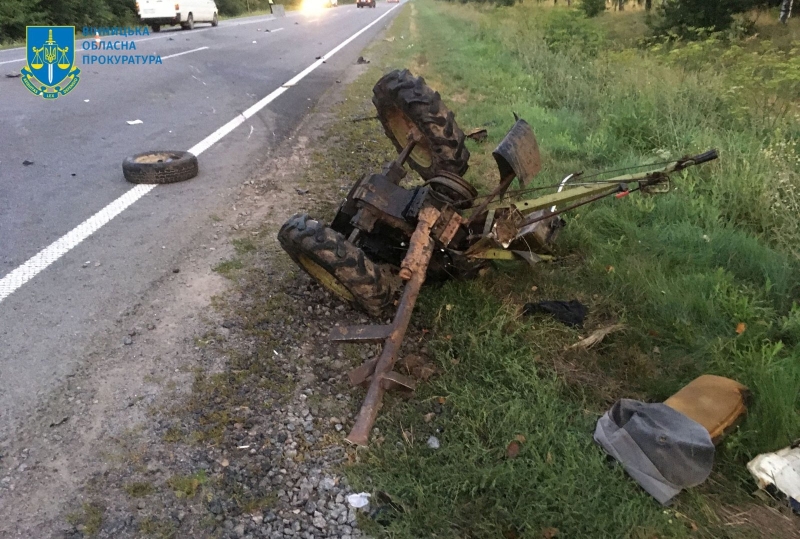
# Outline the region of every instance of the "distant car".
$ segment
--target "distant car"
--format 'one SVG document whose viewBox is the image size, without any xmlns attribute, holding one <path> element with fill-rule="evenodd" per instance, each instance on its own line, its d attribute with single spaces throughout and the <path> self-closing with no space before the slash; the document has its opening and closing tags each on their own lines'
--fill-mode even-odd
<svg viewBox="0 0 800 539">
<path fill-rule="evenodd" d="M 151 27 L 154 32 L 159 32 L 162 25 L 172 26 L 180 24 L 183 29 L 193 29 L 196 22 L 207 22 L 214 26 L 218 26 L 218 8 L 213 0 L 177 0 L 173 4 L 172 0 L 137 0 L 136 7 L 140 20 Z"/>
<path fill-rule="evenodd" d="M 364 7 L 367 6 L 373 8 L 377 7 L 376 6 L 376 0 L 357 0 L 356 4 L 358 8 Z"/>
</svg>

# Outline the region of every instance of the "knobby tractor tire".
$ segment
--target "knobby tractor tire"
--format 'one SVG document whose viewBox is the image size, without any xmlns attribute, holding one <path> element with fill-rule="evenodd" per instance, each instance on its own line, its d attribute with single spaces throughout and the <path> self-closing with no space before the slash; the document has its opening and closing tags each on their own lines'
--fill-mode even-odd
<svg viewBox="0 0 800 539">
<path fill-rule="evenodd" d="M 447 171 L 463 176 L 468 167 L 469 152 L 465 146 L 465 135 L 455 122 L 454 115 L 442 102 L 439 93 L 428 87 L 422 77 L 414 77 L 407 69 L 393 71 L 383 76 L 374 87 L 372 101 L 377 110 L 378 117 L 387 135 L 399 152 L 407 145 L 407 136 L 411 131 L 420 141 L 410 155 L 409 164 L 415 170 L 426 180 L 435 177 L 439 171 Z"/>
<path fill-rule="evenodd" d="M 389 278 L 384 274 L 382 269 L 367 258 L 362 250 L 346 240 L 344 236 L 303 214 L 296 214 L 283 225 L 278 234 L 278 239 L 282 247 L 292 259 L 296 263 L 324 288 L 373 316 L 380 317 L 392 303 L 394 291 Z"/>
<path fill-rule="evenodd" d="M 147 152 L 138 154 L 125 158 L 122 165 L 124 177 L 131 183 L 144 184 L 168 184 L 187 180 L 197 176 L 199 171 L 197 157 L 189 152 L 181 151 L 164 151 L 162 152 Z"/>
</svg>

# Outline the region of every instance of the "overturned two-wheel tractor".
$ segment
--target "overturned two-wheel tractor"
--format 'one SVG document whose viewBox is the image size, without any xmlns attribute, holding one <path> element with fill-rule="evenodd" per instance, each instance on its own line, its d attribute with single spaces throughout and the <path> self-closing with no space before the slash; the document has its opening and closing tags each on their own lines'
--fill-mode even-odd
<svg viewBox="0 0 800 539">
<path fill-rule="evenodd" d="M 398 386 L 413 390 L 415 381 L 393 370 L 417 298 L 425 281 L 472 277 L 491 260 L 522 260 L 532 264 L 553 258 L 550 246 L 563 224 L 561 213 L 610 196 L 622 197 L 633 191 L 660 192 L 669 187 L 669 173 L 717 158 L 716 150 L 668 163 L 660 169 L 587 182 L 580 173 L 571 174 L 558 184 L 525 188 L 542 167 L 538 145 L 530 126 L 519 118 L 492 153 L 499 170 L 499 183 L 490 193 L 482 195 L 464 179 L 470 155 L 465 145 L 465 134 L 456 123 L 453 113 L 443 104 L 440 95 L 406 69 L 386 73 L 374 87 L 372 100 L 385 132 L 399 153 L 395 159 L 385 164 L 381 172 L 365 175 L 354 184 L 329 226 L 302 214 L 294 215 L 281 227 L 277 238 L 290 257 L 320 285 L 370 315 L 380 318 L 396 307 L 392 324 L 343 327 L 335 327 L 330 337 L 335 342 L 383 342 L 382 354 L 348 373 L 352 385 L 368 384 L 368 392 L 347 441 L 366 446 L 384 391 Z M 406 164 L 422 178 L 403 182 L 408 176 Z M 525 198 L 536 190 L 546 193 L 535 198 Z M 520 188 L 508 191 L 515 179 Z"/>
</svg>

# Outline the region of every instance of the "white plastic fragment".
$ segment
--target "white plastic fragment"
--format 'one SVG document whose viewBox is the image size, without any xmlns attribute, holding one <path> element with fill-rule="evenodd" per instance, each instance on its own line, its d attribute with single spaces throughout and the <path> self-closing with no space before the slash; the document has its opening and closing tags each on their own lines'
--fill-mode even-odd
<svg viewBox="0 0 800 539">
<path fill-rule="evenodd" d="M 788 447 L 775 452 L 762 454 L 757 456 L 747 464 L 747 468 L 757 481 L 759 488 L 764 489 L 772 485 L 788 497 L 794 508 L 800 508 L 800 446 L 795 447 Z"/>
<path fill-rule="evenodd" d="M 131 121 L 127 121 L 126 123 L 130 125 L 143 124 L 143 121 L 142 121 L 138 119 Z"/>
<path fill-rule="evenodd" d="M 432 449 L 437 449 L 440 447 L 440 443 L 438 439 L 434 436 L 430 436 L 427 442 L 427 446 Z"/>
<path fill-rule="evenodd" d="M 356 509 L 366 507 L 369 503 L 369 499 L 371 496 L 371 494 L 364 492 L 360 492 L 362 493 L 348 495 L 347 500 L 350 506 Z"/>
</svg>

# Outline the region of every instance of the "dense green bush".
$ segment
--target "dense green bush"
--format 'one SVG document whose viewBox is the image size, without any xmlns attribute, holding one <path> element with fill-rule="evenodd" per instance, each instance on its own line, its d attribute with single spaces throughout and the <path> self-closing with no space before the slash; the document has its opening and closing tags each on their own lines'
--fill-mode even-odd
<svg viewBox="0 0 800 539">
<path fill-rule="evenodd" d="M 779 4 L 779 0 L 664 0 L 658 10 L 660 16 L 653 19 L 649 22 L 657 35 L 673 35 L 683 38 L 697 38 L 695 29 L 702 28 L 714 31 L 726 30 L 732 26 L 735 20 L 734 15 L 747 12 L 756 9 L 775 6 Z"/>
<path fill-rule="evenodd" d="M 543 40 L 553 52 L 561 52 L 572 53 L 591 57 L 596 56 L 603 41 L 603 36 L 597 26 L 589 23 L 587 19 L 581 12 L 573 10 L 553 10 L 544 21 L 543 27 L 545 31 Z"/>
<path fill-rule="evenodd" d="M 606 4 L 605 0 L 581 0 L 578 6 L 581 11 L 588 17 L 593 17 L 597 16 L 601 13 L 606 10 Z"/>
</svg>

